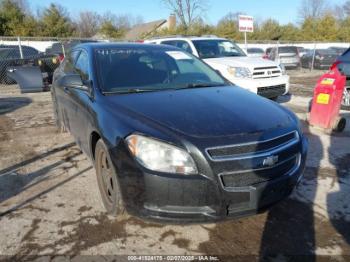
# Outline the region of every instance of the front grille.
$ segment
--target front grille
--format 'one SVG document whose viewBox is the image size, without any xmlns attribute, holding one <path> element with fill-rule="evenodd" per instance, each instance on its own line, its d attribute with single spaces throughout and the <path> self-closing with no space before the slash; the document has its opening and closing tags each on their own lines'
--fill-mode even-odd
<svg viewBox="0 0 350 262">
<path fill-rule="evenodd" d="M 260 183 L 266 182 L 279 177 L 286 174 L 290 172 L 298 165 L 299 159 L 299 155 L 294 156 L 278 164 L 271 168 L 264 168 L 253 170 L 244 171 L 236 172 L 229 174 L 221 174 L 220 176 L 222 184 L 225 188 L 227 188 L 253 186 Z"/>
<path fill-rule="evenodd" d="M 257 91 L 257 94 L 264 97 L 268 98 L 272 98 L 277 97 L 285 93 L 286 89 L 286 85 L 285 84 L 281 84 L 281 85 L 270 86 L 266 87 L 259 87 Z"/>
<path fill-rule="evenodd" d="M 206 153 L 209 158 L 212 169 L 218 176 L 219 181 L 224 189 L 229 191 L 233 191 L 237 188 L 253 186 L 260 183 L 269 181 L 293 172 L 299 167 L 300 161 L 300 138 L 297 131 L 292 131 L 271 139 L 257 140 L 245 143 L 223 146 L 212 148 L 207 148 Z"/>
<path fill-rule="evenodd" d="M 273 66 L 269 67 L 260 67 L 254 68 L 253 73 L 253 79 L 269 78 L 278 77 L 282 75 L 282 74 L 281 70 L 277 67 L 276 66 Z"/>
<path fill-rule="evenodd" d="M 260 154 L 266 152 L 271 151 L 286 145 L 290 145 L 298 142 L 299 138 L 298 133 L 295 131 L 291 132 L 275 138 L 261 141 L 256 141 L 247 143 L 232 145 L 218 147 L 212 148 L 207 149 L 207 153 L 212 160 L 217 161 L 227 160 L 235 158 L 242 158 L 248 155 L 255 154 Z"/>
</svg>

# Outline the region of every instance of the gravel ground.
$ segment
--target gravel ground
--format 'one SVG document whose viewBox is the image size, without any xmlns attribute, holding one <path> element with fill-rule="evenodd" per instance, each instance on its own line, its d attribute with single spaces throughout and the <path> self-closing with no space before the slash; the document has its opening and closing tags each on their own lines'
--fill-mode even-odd
<svg viewBox="0 0 350 262">
<path fill-rule="evenodd" d="M 254 256 L 271 255 L 279 261 L 290 255 L 308 261 L 316 260 L 316 256 L 344 261 L 350 254 L 350 134 L 349 126 L 344 133 L 330 136 L 309 127 L 303 121 L 303 128 L 309 139 L 310 147 L 305 175 L 300 185 L 288 199 L 273 207 L 269 212 L 254 216 L 216 224 L 164 225 L 143 221 L 137 218 L 127 216 L 119 220 L 112 219 L 104 214 L 99 195 L 92 165 L 80 151 L 69 134 L 57 133 L 53 123 L 50 93 L 42 93 L 22 95 L 13 87 L 0 88 L 0 239 L 0 260 L 19 260 L 32 259 L 38 255 L 58 256 L 63 255 L 170 255 L 222 255 L 221 260 L 230 261 L 239 258 L 250 260 Z M 279 102 L 295 111 L 301 119 L 305 118 L 308 100 L 307 93 L 293 85 L 291 92 L 292 96 L 281 98 Z M 292 84 L 312 87 L 317 76 L 303 76 L 298 72 L 292 72 Z M 345 111 L 341 113 L 350 120 L 350 113 Z M 55 257 L 63 260 L 68 257 Z M 92 257 L 82 257 L 86 260 Z"/>
<path fill-rule="evenodd" d="M 311 72 L 310 70 L 306 69 L 303 69 L 299 70 L 291 70 L 287 72 L 290 76 L 290 80 L 291 84 L 290 89 L 290 93 L 296 96 L 311 97 L 312 97 L 313 93 L 313 90 L 317 82 L 317 81 L 320 77 L 326 71 L 320 70 L 315 70 Z"/>
</svg>

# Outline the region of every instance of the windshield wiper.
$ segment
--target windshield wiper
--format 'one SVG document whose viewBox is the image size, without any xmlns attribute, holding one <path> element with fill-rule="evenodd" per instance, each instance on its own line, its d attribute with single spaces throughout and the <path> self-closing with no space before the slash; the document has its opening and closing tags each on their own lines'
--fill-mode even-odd
<svg viewBox="0 0 350 262">
<path fill-rule="evenodd" d="M 211 87 L 224 86 L 226 85 L 219 83 L 190 83 L 184 86 L 185 87 L 177 88 L 178 89 L 195 88 Z"/>
<path fill-rule="evenodd" d="M 127 89 L 112 91 L 108 91 L 102 92 L 107 95 L 110 94 L 123 94 L 134 93 L 151 92 L 157 91 L 160 89 L 147 89 L 133 88 L 129 88 L 131 89 Z"/>
</svg>

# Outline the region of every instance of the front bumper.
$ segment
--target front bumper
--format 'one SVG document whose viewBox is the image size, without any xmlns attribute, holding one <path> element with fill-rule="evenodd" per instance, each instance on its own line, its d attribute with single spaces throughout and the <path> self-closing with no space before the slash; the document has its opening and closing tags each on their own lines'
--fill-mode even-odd
<svg viewBox="0 0 350 262">
<path fill-rule="evenodd" d="M 123 198 L 127 211 L 131 214 L 148 219 L 152 219 L 175 223 L 188 222 L 203 222 L 216 221 L 256 214 L 265 210 L 274 204 L 280 201 L 289 195 L 301 179 L 304 168 L 308 144 L 304 137 L 299 144 L 301 144 L 300 161 L 296 169 L 289 173 L 267 182 L 247 187 L 225 189 L 219 179 L 219 176 L 209 177 L 204 174 L 187 176 L 152 172 L 145 170 L 140 166 L 130 157 L 125 153 L 123 164 L 117 168 Z"/>
<path fill-rule="evenodd" d="M 283 76 L 268 78 L 262 78 L 252 79 L 254 78 L 246 79 L 229 79 L 231 82 L 238 86 L 257 94 L 259 89 L 263 88 L 268 90 L 270 86 L 273 90 L 274 87 L 283 85 L 285 86 L 285 90 L 284 91 L 281 95 L 286 94 L 289 92 L 289 76 L 287 75 L 281 75 Z"/>
</svg>

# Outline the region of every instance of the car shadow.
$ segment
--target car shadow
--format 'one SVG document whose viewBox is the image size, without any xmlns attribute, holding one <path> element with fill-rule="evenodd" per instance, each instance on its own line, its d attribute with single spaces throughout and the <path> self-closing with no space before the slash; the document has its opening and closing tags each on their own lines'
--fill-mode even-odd
<svg viewBox="0 0 350 262">
<path fill-rule="evenodd" d="M 331 223 L 336 230 L 343 238 L 347 244 L 350 244 L 350 152 L 340 157 L 335 158 L 332 153 L 339 149 L 339 141 L 336 141 L 340 135 L 346 136 L 348 141 L 348 149 L 350 146 L 350 134 L 349 130 L 350 120 L 349 122 L 350 113 L 344 113 L 343 116 L 347 118 L 347 125 L 346 132 L 342 133 L 334 134 L 331 136 L 330 143 L 328 150 L 330 157 L 330 161 L 336 168 L 336 176 L 335 181 L 338 183 L 334 183 L 332 188 L 327 196 L 327 209 L 330 220 Z"/>
<path fill-rule="evenodd" d="M 26 190 L 50 178 L 49 173 L 54 169 L 68 162 L 70 162 L 72 166 L 75 164 L 74 159 L 77 156 L 81 154 L 81 152 L 76 150 L 69 151 L 62 159 L 28 174 L 18 174 L 17 171 L 22 168 L 37 161 L 42 161 L 49 156 L 64 150 L 69 149 L 75 145 L 75 143 L 71 143 L 60 147 L 58 147 L 47 152 L 16 164 L 4 169 L 0 171 L 0 203 L 1 203 Z"/>
<path fill-rule="evenodd" d="M 26 106 L 31 103 L 32 103 L 32 99 L 25 97 L 10 97 L 6 98 L 0 98 L 0 115 L 12 112 L 22 107 Z"/>
<path fill-rule="evenodd" d="M 270 209 L 267 216 L 261 240 L 259 256 L 261 261 L 270 261 L 274 259 L 289 259 L 296 260 L 315 261 L 315 251 L 316 247 L 315 236 L 315 228 L 313 204 L 316 195 L 317 185 L 317 179 L 319 170 L 320 162 L 322 158 L 323 146 L 319 137 L 309 132 L 308 126 L 304 126 L 304 134 L 308 137 L 310 149 L 318 154 L 312 155 L 310 160 L 307 164 L 303 177 L 299 184 L 290 197 L 284 200 Z M 310 161 L 311 165 L 307 165 Z"/>
</svg>

